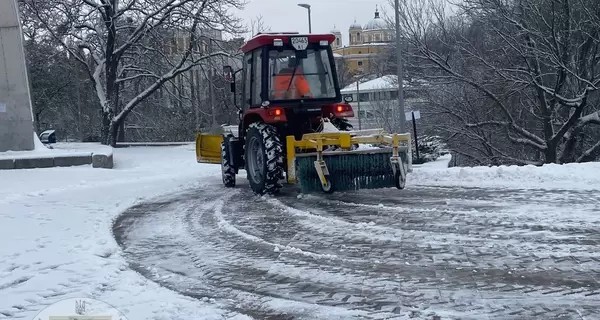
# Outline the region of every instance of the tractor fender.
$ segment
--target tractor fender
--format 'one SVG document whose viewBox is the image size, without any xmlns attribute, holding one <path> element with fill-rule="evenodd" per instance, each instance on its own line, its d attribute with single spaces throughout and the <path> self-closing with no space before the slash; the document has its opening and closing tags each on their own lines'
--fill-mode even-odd
<svg viewBox="0 0 600 320">
<path fill-rule="evenodd" d="M 287 123 L 287 117 L 283 108 L 272 107 L 266 108 L 254 108 L 248 109 L 245 113 L 243 117 L 243 121 L 242 132 L 245 132 L 252 123 L 259 122 L 268 123 L 266 124 Z M 278 113 L 275 112 L 279 109 Z"/>
<path fill-rule="evenodd" d="M 251 124 L 257 122 L 264 122 L 264 121 L 260 114 L 256 113 L 246 113 L 243 118 L 242 133 L 245 137 L 245 133 Z"/>
</svg>

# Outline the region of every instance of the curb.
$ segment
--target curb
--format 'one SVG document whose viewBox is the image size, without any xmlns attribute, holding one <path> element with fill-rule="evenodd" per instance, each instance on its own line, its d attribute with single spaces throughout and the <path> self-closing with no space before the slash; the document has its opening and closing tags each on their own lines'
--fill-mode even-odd
<svg viewBox="0 0 600 320">
<path fill-rule="evenodd" d="M 56 167 L 65 167 L 85 165 L 91 164 L 93 168 L 113 169 L 114 164 L 113 159 L 113 155 L 97 154 L 91 153 L 82 153 L 75 155 L 70 155 L 50 156 L 4 159 L 0 159 L 0 170 L 21 169 L 47 168 Z"/>
</svg>

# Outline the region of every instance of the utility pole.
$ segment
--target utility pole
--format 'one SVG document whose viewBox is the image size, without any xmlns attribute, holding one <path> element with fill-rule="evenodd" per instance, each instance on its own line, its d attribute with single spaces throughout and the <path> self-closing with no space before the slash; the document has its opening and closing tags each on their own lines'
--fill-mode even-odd
<svg viewBox="0 0 600 320">
<path fill-rule="evenodd" d="M 358 78 L 356 84 L 357 82 L 357 102 L 358 116 L 358 120 L 359 130 L 362 130 L 361 125 L 361 116 L 360 99 L 360 93 L 359 89 L 360 79 L 362 78 Z"/>
<path fill-rule="evenodd" d="M 396 44 L 397 66 L 398 88 L 398 102 L 400 117 L 400 132 L 405 133 L 406 118 L 405 113 L 404 103 L 403 86 L 403 73 L 401 51 L 400 28 L 399 2 L 399 0 L 395 0 L 395 22 Z"/>
<path fill-rule="evenodd" d="M 420 159 L 419 151 L 418 147 L 418 143 L 417 132 L 416 123 L 415 112 L 413 111 L 411 111 L 412 120 L 413 124 L 413 128 L 415 144 L 415 148 L 417 160 L 418 162 Z"/>
</svg>

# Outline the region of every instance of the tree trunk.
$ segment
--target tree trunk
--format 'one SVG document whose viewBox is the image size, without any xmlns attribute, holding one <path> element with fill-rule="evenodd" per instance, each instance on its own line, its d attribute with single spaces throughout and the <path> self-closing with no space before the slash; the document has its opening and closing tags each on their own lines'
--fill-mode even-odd
<svg viewBox="0 0 600 320">
<path fill-rule="evenodd" d="M 106 145 L 110 145 L 110 129 L 112 116 L 112 112 L 103 112 L 102 117 L 101 129 L 100 136 L 100 140 L 102 144 Z"/>
<path fill-rule="evenodd" d="M 39 112 L 35 112 L 35 125 L 36 133 L 39 135 L 41 132 L 40 118 L 40 114 Z"/>
<path fill-rule="evenodd" d="M 199 132 L 200 127 L 199 122 L 199 113 L 196 92 L 195 70 L 193 69 L 191 70 L 190 71 L 190 92 L 191 102 L 192 108 L 194 112 L 195 122 L 195 132 Z"/>
<path fill-rule="evenodd" d="M 560 159 L 560 163 L 565 163 L 574 162 L 576 158 L 575 154 L 576 152 L 576 148 L 578 140 L 581 130 L 581 128 L 575 127 L 570 133 L 568 138 L 564 144 Z"/>
<path fill-rule="evenodd" d="M 113 117 L 111 119 L 109 127 L 109 143 L 112 147 L 116 147 L 116 144 L 118 140 L 121 127 L 125 128 L 124 127 L 125 120 L 129 114 L 129 112 L 124 112 L 119 118 Z"/>
<path fill-rule="evenodd" d="M 121 122 L 118 127 L 118 132 L 117 141 L 120 142 L 125 142 L 125 121 L 121 121 Z"/>
<path fill-rule="evenodd" d="M 116 148 L 117 139 L 119 124 L 114 121 L 111 121 L 109 127 L 109 145 L 114 148 L 115 146 Z"/>
<path fill-rule="evenodd" d="M 548 143 L 547 141 L 547 148 L 545 151 L 545 163 L 557 163 L 557 145 L 554 143 L 549 141 Z"/>
</svg>

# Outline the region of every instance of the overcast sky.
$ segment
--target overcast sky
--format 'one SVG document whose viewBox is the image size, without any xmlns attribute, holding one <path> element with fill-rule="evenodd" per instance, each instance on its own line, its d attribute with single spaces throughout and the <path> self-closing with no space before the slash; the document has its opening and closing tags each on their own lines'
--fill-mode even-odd
<svg viewBox="0 0 600 320">
<path fill-rule="evenodd" d="M 344 44 L 348 45 L 348 28 L 355 20 L 363 26 L 374 17 L 376 5 L 378 5 L 382 18 L 384 10 L 387 14 L 394 14 L 387 0 L 250 0 L 242 12 L 238 12 L 239 17 L 245 19 L 248 25 L 251 19 L 255 19 L 258 15 L 262 15 L 264 23 L 271 28 L 271 32 L 293 32 L 308 33 L 308 13 L 306 9 L 296 5 L 299 3 L 311 4 L 312 33 L 328 33 L 335 27 L 342 32 Z"/>
</svg>

